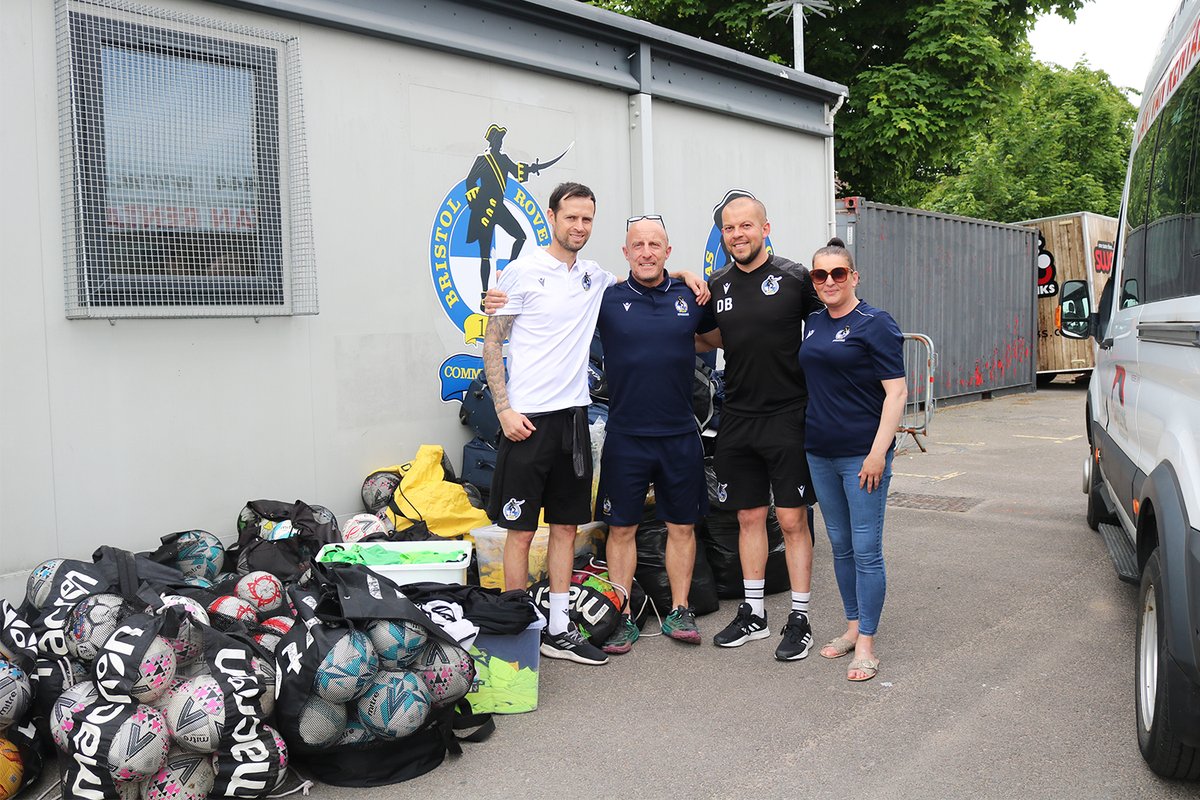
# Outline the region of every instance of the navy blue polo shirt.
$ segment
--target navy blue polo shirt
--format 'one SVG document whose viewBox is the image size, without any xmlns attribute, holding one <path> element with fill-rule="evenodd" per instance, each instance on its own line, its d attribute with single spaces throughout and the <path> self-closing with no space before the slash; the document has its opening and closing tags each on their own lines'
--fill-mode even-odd
<svg viewBox="0 0 1200 800">
<path fill-rule="evenodd" d="M 636 282 L 631 275 L 628 279 L 607 289 L 602 299 L 597 326 L 604 351 L 605 372 L 610 389 L 610 408 L 606 430 L 629 435 L 652 436 L 671 436 L 697 431 L 692 402 L 695 365 L 695 335 L 703 315 L 703 309 L 696 302 L 694 294 L 683 282 L 667 276 L 655 287 L 648 288 Z"/>
<path fill-rule="evenodd" d="M 890 314 L 861 301 L 847 315 L 834 319 L 825 308 L 813 313 L 806 320 L 805 338 L 798 357 L 807 378 L 809 395 L 805 429 L 805 447 L 808 452 L 827 458 L 866 456 L 870 451 L 879 427 L 885 395 L 881 380 L 905 377 L 903 357 L 903 334 Z"/>
</svg>

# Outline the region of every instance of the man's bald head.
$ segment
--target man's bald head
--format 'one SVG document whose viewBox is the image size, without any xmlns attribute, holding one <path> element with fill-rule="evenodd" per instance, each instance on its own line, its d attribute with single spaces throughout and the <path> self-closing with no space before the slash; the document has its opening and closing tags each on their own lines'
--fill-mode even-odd
<svg viewBox="0 0 1200 800">
<path fill-rule="evenodd" d="M 722 210 L 722 226 L 728 223 L 732 217 L 741 217 L 749 213 L 754 215 L 760 225 L 767 221 L 767 212 L 764 204 L 755 198 L 747 197 L 739 197 L 726 204 Z"/>
<path fill-rule="evenodd" d="M 629 224 L 623 252 L 630 267 L 631 275 L 635 281 L 646 286 L 654 286 L 661 282 L 665 275 L 665 266 L 671 250 L 667 233 L 665 227 L 660 220 L 642 219 Z"/>
</svg>

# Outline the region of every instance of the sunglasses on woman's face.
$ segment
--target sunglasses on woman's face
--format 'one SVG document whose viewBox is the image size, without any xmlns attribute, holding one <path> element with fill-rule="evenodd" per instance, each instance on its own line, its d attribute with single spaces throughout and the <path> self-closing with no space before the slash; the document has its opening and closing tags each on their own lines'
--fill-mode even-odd
<svg viewBox="0 0 1200 800">
<path fill-rule="evenodd" d="M 811 271 L 811 277 L 816 285 L 824 284 L 831 276 L 835 283 L 842 283 L 846 282 L 852 270 L 845 267 L 837 267 L 828 271 L 821 269 L 816 269 Z"/>
</svg>

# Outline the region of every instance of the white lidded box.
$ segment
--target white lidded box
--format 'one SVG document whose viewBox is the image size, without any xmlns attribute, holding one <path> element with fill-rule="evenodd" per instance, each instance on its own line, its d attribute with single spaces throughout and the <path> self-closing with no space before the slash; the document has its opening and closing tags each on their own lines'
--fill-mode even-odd
<svg viewBox="0 0 1200 800">
<path fill-rule="evenodd" d="M 444 555 L 445 561 L 441 563 L 365 565 L 374 572 L 400 585 L 423 582 L 432 582 L 448 584 L 465 584 L 467 570 L 472 554 L 472 542 L 463 540 L 432 540 L 416 542 L 369 542 L 356 544 L 334 543 L 323 545 L 316 558 L 320 562 L 327 562 L 326 553 L 338 550 L 346 550 L 356 547 L 366 548 L 379 547 L 389 551 L 404 552 L 429 551 Z"/>
</svg>

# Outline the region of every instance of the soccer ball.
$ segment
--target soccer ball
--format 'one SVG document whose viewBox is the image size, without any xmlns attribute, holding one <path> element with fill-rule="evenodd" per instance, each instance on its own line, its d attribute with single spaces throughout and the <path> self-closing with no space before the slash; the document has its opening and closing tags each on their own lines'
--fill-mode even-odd
<svg viewBox="0 0 1200 800">
<path fill-rule="evenodd" d="M 32 689 L 29 678 L 21 668 L 9 661 L 0 659 L 0 731 L 21 721 L 27 712 L 32 701 Z"/>
<path fill-rule="evenodd" d="M 144 704 L 138 704 L 131 709 L 116 731 L 109 749 L 108 758 L 108 768 L 116 782 L 130 782 L 143 781 L 158 772 L 164 765 L 170 745 L 167 723 L 162 712 Z"/>
<path fill-rule="evenodd" d="M 224 595 L 217 598 L 208 608 L 210 615 L 217 615 L 225 618 L 230 621 L 242 621 L 250 623 L 257 623 L 257 612 L 254 606 L 249 602 L 233 595 Z"/>
<path fill-rule="evenodd" d="M 210 625 L 210 619 L 208 613 L 198 601 L 181 595 L 162 595 L 164 606 L 178 607 L 184 611 L 180 623 L 178 636 L 166 639 L 176 653 L 178 666 L 186 665 L 202 654 L 204 650 L 204 637 L 201 625 Z"/>
<path fill-rule="evenodd" d="M 348 630 L 327 652 L 316 672 L 314 686 L 317 694 L 333 703 L 345 703 L 361 695 L 371 683 L 379 667 L 379 661 L 374 648 L 366 634 L 356 630 Z"/>
<path fill-rule="evenodd" d="M 474 661 L 466 651 L 456 645 L 449 645 L 435 639 L 431 639 L 410 665 L 410 669 L 422 678 L 428 688 L 433 699 L 434 708 L 441 708 L 451 704 L 465 696 L 472 686 L 475 675 Z"/>
<path fill-rule="evenodd" d="M 54 702 L 51 708 L 48 724 L 53 741 L 63 751 L 68 750 L 68 740 L 75 727 L 74 716 L 100 699 L 100 693 L 94 681 L 86 680 L 78 683 L 63 692 Z"/>
<path fill-rule="evenodd" d="M 172 736 L 180 746 L 195 752 L 212 753 L 217 749 L 226 717 L 223 691 L 214 677 L 203 675 L 189 680 L 174 690 L 165 710 L 166 721 Z"/>
<path fill-rule="evenodd" d="M 259 623 L 260 627 L 267 628 L 272 632 L 282 636 L 287 634 L 292 628 L 295 623 L 295 619 L 288 616 L 276 616 L 266 619 Z"/>
<path fill-rule="evenodd" d="M 275 748 L 275 754 L 277 761 L 279 772 L 278 777 L 275 782 L 275 789 L 284 782 L 289 759 L 287 746 L 285 740 L 275 729 L 268 725 L 263 725 L 262 727 L 269 737 Z"/>
<path fill-rule="evenodd" d="M 116 630 L 123 619 L 133 611 L 120 596 L 112 594 L 98 594 L 86 598 L 74 606 L 67 616 L 65 627 L 67 649 L 76 657 L 86 662 L 92 662 L 105 642 Z"/>
<path fill-rule="evenodd" d="M 284 520 L 277 522 L 269 520 L 263 520 L 260 525 L 260 530 L 259 534 L 261 538 L 272 541 L 285 539 L 294 536 L 296 532 L 292 522 L 289 520 Z"/>
<path fill-rule="evenodd" d="M 15 796 L 21 786 L 23 778 L 23 761 L 19 749 L 9 740 L 5 738 L 0 738 L 0 800 L 6 800 Z"/>
<path fill-rule="evenodd" d="M 212 755 L 194 753 L 178 747 L 173 747 L 169 750 L 164 766 L 147 780 L 141 788 L 141 797 L 145 800 L 206 800 L 214 785 L 215 773 Z"/>
<path fill-rule="evenodd" d="M 355 744 L 361 744 L 373 741 L 377 738 L 373 732 L 357 719 L 349 719 L 346 724 L 343 730 L 332 744 L 331 747 L 337 747 Z"/>
<path fill-rule="evenodd" d="M 385 472 L 377 472 L 368 476 L 364 481 L 361 491 L 361 495 L 365 508 L 373 513 L 377 513 L 386 507 L 394 495 L 396 488 L 400 485 L 401 477 L 395 473 Z"/>
<path fill-rule="evenodd" d="M 55 558 L 41 563 L 31 571 L 27 581 L 27 588 L 26 597 L 35 608 L 42 609 L 48 601 L 55 584 L 55 578 L 65 559 Z"/>
<path fill-rule="evenodd" d="M 138 702 L 150 704 L 167 691 L 175 676 L 177 668 L 176 654 L 170 642 L 162 636 L 156 636 L 146 649 L 138 668 L 138 673 L 130 691 L 131 696 Z"/>
<path fill-rule="evenodd" d="M 334 741 L 345 727 L 347 722 L 347 711 L 344 704 L 329 701 L 318 695 L 312 695 L 307 699 L 300 712 L 298 725 L 300 738 L 306 744 L 313 747 L 323 747 Z"/>
<path fill-rule="evenodd" d="M 352 516 L 341 530 L 343 541 L 347 543 L 353 543 L 361 541 L 369 536 L 380 535 L 386 535 L 387 529 L 379 518 L 372 514 L 364 513 Z"/>
<path fill-rule="evenodd" d="M 235 592 L 236 596 L 251 603 L 258 611 L 267 612 L 276 610 L 283 604 L 284 594 L 283 583 L 274 575 L 265 571 L 254 571 L 244 576 L 236 583 Z"/>
<path fill-rule="evenodd" d="M 379 672 L 367 691 L 356 703 L 357 716 L 360 722 L 377 737 L 383 739 L 398 739 L 415 732 L 425 721 L 431 709 L 432 699 L 423 681 L 412 672 L 387 670 Z"/>
<path fill-rule="evenodd" d="M 225 556 L 225 549 L 219 538 L 208 532 L 200 530 L 194 530 L 179 534 L 176 541 L 178 549 L 175 566 L 187 577 L 203 579 L 209 581 L 214 580 L 224 566 Z"/>
<path fill-rule="evenodd" d="M 426 630 L 418 624 L 405 620 L 374 620 L 366 626 L 366 632 L 377 652 L 381 669 L 395 669 L 408 666 L 417 656 L 428 640 Z"/>
</svg>

